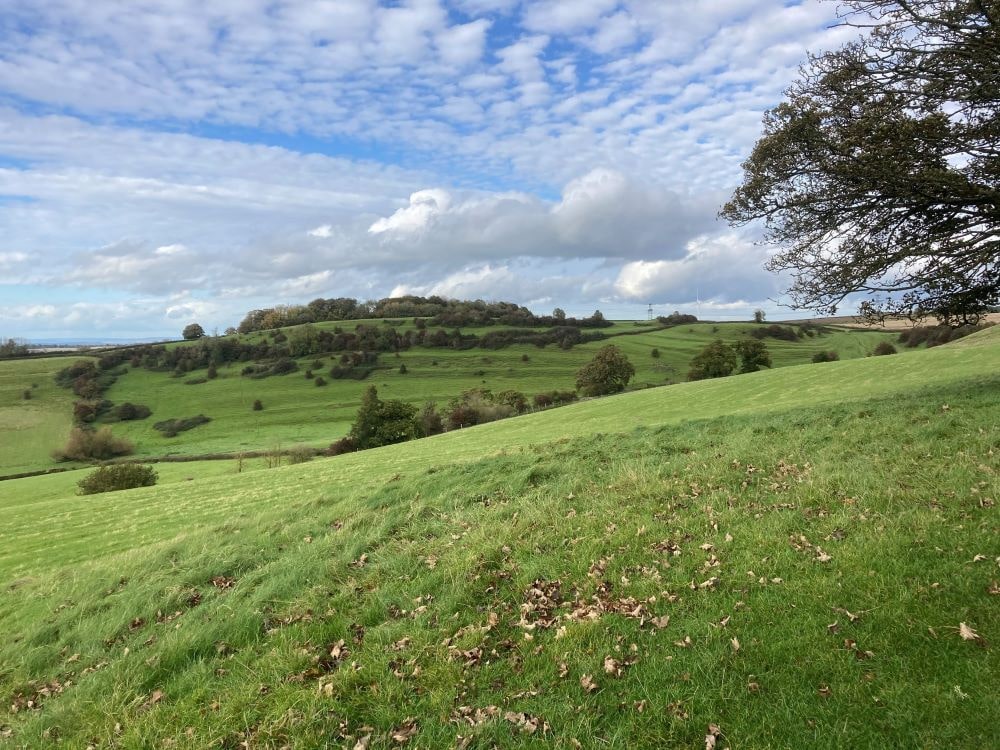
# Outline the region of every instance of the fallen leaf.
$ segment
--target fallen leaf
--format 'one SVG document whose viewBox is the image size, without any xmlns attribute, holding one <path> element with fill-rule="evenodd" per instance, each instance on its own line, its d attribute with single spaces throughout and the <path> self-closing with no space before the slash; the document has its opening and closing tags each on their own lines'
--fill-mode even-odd
<svg viewBox="0 0 1000 750">
<path fill-rule="evenodd" d="M 412 737 L 418 733 L 419 729 L 417 722 L 415 718 L 407 718 L 402 725 L 391 733 L 391 739 L 398 744 L 406 744 Z"/>
<path fill-rule="evenodd" d="M 717 741 L 721 734 L 721 730 L 719 726 L 713 723 L 708 725 L 708 730 L 705 739 L 705 746 L 706 750 L 714 750 L 716 747 Z"/>
<path fill-rule="evenodd" d="M 652 622 L 656 628 L 661 629 L 665 628 L 669 625 L 670 619 L 670 615 L 664 615 L 653 619 Z"/>
<path fill-rule="evenodd" d="M 691 647 L 692 643 L 690 636 L 685 636 L 683 640 L 674 641 L 674 645 L 681 648 L 687 648 Z"/>
<path fill-rule="evenodd" d="M 622 667 L 621 662 L 609 656 L 605 656 L 603 664 L 605 673 L 617 677 L 622 674 Z"/>
<path fill-rule="evenodd" d="M 580 679 L 580 685 L 587 693 L 591 693 L 597 690 L 598 688 L 597 684 L 593 680 L 590 675 L 584 674 Z"/>
<path fill-rule="evenodd" d="M 962 639 L 968 641 L 972 641 L 981 646 L 985 646 L 987 641 L 963 621 L 959 625 L 959 633 Z"/>
<path fill-rule="evenodd" d="M 824 698 L 828 698 L 832 696 L 832 692 L 828 685 L 825 684 L 821 684 L 818 689 L 818 694 Z"/>
<path fill-rule="evenodd" d="M 739 640 L 734 636 L 731 640 L 731 646 L 734 653 L 738 652 L 741 647 Z"/>
<path fill-rule="evenodd" d="M 353 748 L 353 750 L 368 750 L 369 744 L 371 739 L 371 735 L 369 734 L 360 738 L 356 743 Z"/>
</svg>

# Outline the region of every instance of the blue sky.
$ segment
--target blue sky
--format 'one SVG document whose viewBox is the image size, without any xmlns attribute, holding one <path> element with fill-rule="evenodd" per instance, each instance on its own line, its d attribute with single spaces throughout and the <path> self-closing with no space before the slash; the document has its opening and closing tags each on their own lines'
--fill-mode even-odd
<svg viewBox="0 0 1000 750">
<path fill-rule="evenodd" d="M 0 336 L 166 336 L 196 320 L 209 330 L 236 324 L 249 308 L 334 296 L 372 298 L 407 293 L 513 300 L 537 309 L 644 318 L 648 302 L 659 311 L 700 308 L 704 317 L 748 316 L 757 306 L 777 314 L 782 281 L 761 270 L 769 249 L 754 245 L 755 229 L 733 230 L 715 220 L 717 210 L 740 180 L 740 166 L 759 133 L 762 112 L 778 103 L 806 53 L 838 46 L 854 33 L 836 25 L 836 2 L 765 0 L 312 0 L 130 0 L 7 0 L 0 18 Z"/>
</svg>

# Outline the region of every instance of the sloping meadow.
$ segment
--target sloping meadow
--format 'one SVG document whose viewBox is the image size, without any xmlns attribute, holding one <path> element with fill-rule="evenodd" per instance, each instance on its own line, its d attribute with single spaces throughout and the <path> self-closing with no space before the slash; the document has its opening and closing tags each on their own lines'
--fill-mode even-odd
<svg viewBox="0 0 1000 750">
<path fill-rule="evenodd" d="M 180 534 L 84 565 L 64 564 L 9 582 L 0 595 L 0 741 L 15 747 L 406 747 L 869 747 L 891 741 L 901 747 L 991 746 L 997 739 L 1000 712 L 995 699 L 1000 612 L 996 511 L 1000 413 L 997 377 L 979 377 L 882 398 L 696 421 L 524 445 L 461 465 L 444 461 L 315 491 L 297 487 L 292 470 L 250 474 L 233 490 L 231 516 L 205 522 L 194 514 Z M 167 486 L 107 496 L 122 505 L 175 488 Z M 263 500 L 276 490 L 263 482 L 281 483 L 281 506 Z"/>
</svg>

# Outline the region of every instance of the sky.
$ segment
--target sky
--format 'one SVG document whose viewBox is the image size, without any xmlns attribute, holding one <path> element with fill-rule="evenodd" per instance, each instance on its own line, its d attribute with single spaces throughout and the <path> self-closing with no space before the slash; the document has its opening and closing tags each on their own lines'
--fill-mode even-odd
<svg viewBox="0 0 1000 750">
<path fill-rule="evenodd" d="M 5 0 L 0 19 L 0 337 L 175 337 L 190 321 L 220 332 L 252 309 L 340 296 L 370 299 L 409 294 L 515 301 L 543 314 L 558 306 L 570 313 L 632 319 L 679 310 L 719 319 L 748 317 L 759 307 L 780 318 L 784 280 L 762 269 L 773 248 L 756 245 L 759 227 L 731 228 L 715 216 L 741 179 L 741 166 L 759 135 L 763 112 L 779 103 L 807 53 L 838 47 L 856 32 L 837 25 L 836 2 L 765 0 L 310 0 Z"/>
</svg>

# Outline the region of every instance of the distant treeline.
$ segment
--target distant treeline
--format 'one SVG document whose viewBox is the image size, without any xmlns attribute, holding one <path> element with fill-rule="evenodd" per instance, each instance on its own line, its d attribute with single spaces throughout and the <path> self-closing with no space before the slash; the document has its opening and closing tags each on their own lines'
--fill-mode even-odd
<svg viewBox="0 0 1000 750">
<path fill-rule="evenodd" d="M 588 318 L 579 319 L 568 317 L 558 308 L 550 316 L 537 316 L 525 307 L 509 302 L 487 302 L 480 300 L 448 300 L 438 296 L 406 296 L 363 302 L 350 298 L 316 299 L 306 305 L 285 305 L 250 311 L 239 324 L 238 332 L 247 333 L 309 323 L 380 318 L 421 318 L 426 325 L 448 327 L 502 325 L 528 327 L 545 327 L 566 326 L 588 328 L 598 328 L 613 325 L 598 311 Z"/>
</svg>

